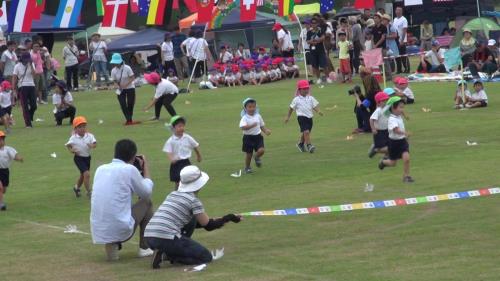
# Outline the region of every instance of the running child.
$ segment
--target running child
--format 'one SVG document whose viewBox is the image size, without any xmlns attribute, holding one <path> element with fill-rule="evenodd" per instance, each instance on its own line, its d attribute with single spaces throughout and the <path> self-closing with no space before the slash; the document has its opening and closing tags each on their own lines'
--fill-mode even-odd
<svg viewBox="0 0 500 281">
<path fill-rule="evenodd" d="M 455 109 L 463 109 L 466 103 L 466 98 L 471 95 L 470 91 L 468 89 L 467 83 L 465 80 L 461 80 L 457 82 L 457 88 L 455 92 L 454 98 L 455 104 Z"/>
<path fill-rule="evenodd" d="M 61 126 L 64 118 L 69 118 L 69 125 L 73 124 L 74 118 L 76 113 L 76 109 L 73 103 L 73 98 L 71 94 L 68 90 L 67 84 L 61 80 L 56 81 L 55 93 L 52 97 L 54 106 L 55 106 L 54 111 L 54 115 L 56 122 L 56 126 Z"/>
<path fill-rule="evenodd" d="M 377 108 L 373 113 L 370 118 L 370 124 L 373 135 L 373 144 L 371 147 L 369 154 L 369 158 L 373 158 L 377 153 L 387 154 L 388 150 L 387 149 L 389 139 L 388 124 L 388 117 L 384 114 L 384 110 L 386 103 L 389 97 L 385 92 L 380 92 L 375 95 L 375 100 L 377 104 Z"/>
<path fill-rule="evenodd" d="M 394 89 L 397 95 L 401 97 L 402 97 L 406 104 L 413 104 L 415 101 L 415 97 L 413 92 L 409 87 L 408 79 L 403 77 L 396 77 L 394 83 L 395 83 L 395 87 Z"/>
<path fill-rule="evenodd" d="M 295 98 L 291 102 L 288 113 L 285 119 L 285 123 L 289 123 L 288 122 L 292 114 L 295 109 L 301 133 L 299 143 L 297 143 L 297 147 L 300 152 L 308 152 L 312 153 L 315 151 L 315 147 L 311 143 L 311 133 L 313 125 L 313 118 L 314 112 L 317 112 L 320 116 L 324 116 L 319 107 L 319 103 L 310 93 L 310 86 L 308 80 L 299 80 L 297 84 L 297 90 Z"/>
<path fill-rule="evenodd" d="M 9 185 L 10 177 L 10 173 L 9 169 L 12 161 L 16 161 L 23 162 L 23 158 L 19 155 L 15 149 L 9 146 L 7 146 L 5 142 L 6 136 L 4 132 L 0 130 L 0 211 L 7 211 L 7 206 L 3 200 L 6 192 Z"/>
<path fill-rule="evenodd" d="M 410 153 L 408 141 L 409 134 L 405 129 L 403 118 L 403 114 L 405 105 L 404 101 L 399 97 L 393 97 L 388 100 L 387 104 L 390 115 L 388 121 L 389 140 L 388 147 L 389 159 L 382 159 L 379 163 L 379 169 L 383 170 L 386 167 L 393 167 L 397 165 L 398 160 L 402 159 L 404 164 L 403 177 L 403 183 L 413 183 L 414 179 L 410 175 Z"/>
<path fill-rule="evenodd" d="M 171 118 L 169 126 L 172 130 L 173 134 L 166 142 L 163 148 L 163 152 L 167 153 L 170 163 L 170 181 L 175 183 L 175 191 L 179 187 L 180 177 L 180 173 L 183 168 L 191 165 L 190 159 L 193 151 L 194 150 L 196 154 L 198 163 L 202 161 L 202 157 L 199 148 L 199 144 L 195 139 L 185 132 L 186 119 L 177 115 Z"/>
<path fill-rule="evenodd" d="M 245 173 L 248 174 L 253 172 L 251 168 L 251 163 L 254 152 L 255 152 L 254 160 L 257 167 L 261 168 L 262 164 L 261 156 L 262 157 L 265 151 L 264 146 L 264 139 L 261 133 L 262 132 L 268 136 L 271 134 L 271 130 L 265 127 L 264 121 L 258 111 L 256 100 L 252 98 L 248 98 L 243 101 L 243 109 L 241 113 L 242 117 L 239 124 L 240 129 L 243 131 L 243 140 L 242 151 L 246 153 L 245 164 Z"/>
<path fill-rule="evenodd" d="M 0 85 L 1 90 L 0 95 L 0 118 L 1 118 L 4 125 L 6 134 L 9 134 L 11 130 L 12 120 L 11 116 L 12 108 L 12 102 L 14 99 L 10 82 L 5 80 Z"/>
<path fill-rule="evenodd" d="M 487 107 L 488 103 L 488 98 L 483 86 L 482 82 L 478 80 L 474 82 L 473 87 L 474 85 L 474 91 L 472 94 L 471 92 L 469 96 L 466 96 L 466 102 L 465 107 L 468 108 L 476 108 Z"/>
<path fill-rule="evenodd" d="M 80 172 L 80 176 L 78 178 L 73 190 L 77 198 L 81 196 L 80 189 L 83 183 L 86 190 L 88 199 L 91 199 L 90 179 L 91 149 L 95 149 L 97 145 L 97 142 L 93 134 L 89 133 L 87 130 L 87 121 L 85 117 L 81 116 L 77 116 L 73 121 L 73 133 L 68 142 L 65 144 L 68 149 L 74 156 L 74 163 Z"/>
</svg>

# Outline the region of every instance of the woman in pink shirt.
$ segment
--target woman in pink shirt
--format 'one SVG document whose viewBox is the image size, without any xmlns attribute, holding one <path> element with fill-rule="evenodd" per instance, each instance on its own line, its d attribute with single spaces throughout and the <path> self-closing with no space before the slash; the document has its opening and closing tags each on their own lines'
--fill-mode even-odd
<svg viewBox="0 0 500 281">
<path fill-rule="evenodd" d="M 42 55 L 40 50 L 41 48 L 39 43 L 35 41 L 32 48 L 31 53 L 31 57 L 33 62 L 34 68 L 34 77 L 35 86 L 37 97 L 38 102 L 44 104 L 47 103 L 42 100 L 42 92 L 44 87 L 43 78 L 44 73 L 43 68 L 43 62 Z"/>
</svg>

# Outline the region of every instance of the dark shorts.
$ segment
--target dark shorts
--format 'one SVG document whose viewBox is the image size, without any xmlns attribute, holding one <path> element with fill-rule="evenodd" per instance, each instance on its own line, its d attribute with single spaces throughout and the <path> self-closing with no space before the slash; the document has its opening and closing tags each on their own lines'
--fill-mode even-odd
<svg viewBox="0 0 500 281">
<path fill-rule="evenodd" d="M 388 145 L 389 155 L 389 159 L 392 160 L 397 160 L 401 159 L 404 152 L 410 152 L 409 147 L 409 145 L 406 139 L 396 140 L 389 139 Z"/>
<path fill-rule="evenodd" d="M 306 65 L 311 65 L 311 55 L 310 50 L 306 50 L 305 57 L 306 61 Z"/>
<path fill-rule="evenodd" d="M 325 68 L 326 64 L 326 56 L 324 52 L 322 51 L 313 51 L 311 52 L 310 53 L 310 65 L 314 68 Z"/>
<path fill-rule="evenodd" d="M 314 119 L 303 116 L 298 116 L 297 118 L 300 129 L 300 132 L 309 131 L 309 132 L 312 131 L 313 125 L 313 120 Z"/>
<path fill-rule="evenodd" d="M 180 173 L 183 168 L 187 166 L 191 165 L 191 164 L 189 159 L 184 159 L 176 161 L 173 165 L 172 163 L 170 166 L 170 181 L 173 182 L 180 182 Z"/>
<path fill-rule="evenodd" d="M 243 135 L 243 138 L 242 151 L 248 153 L 252 153 L 257 150 L 261 148 L 264 148 L 264 140 L 263 136 L 260 134 L 258 135 Z"/>
<path fill-rule="evenodd" d="M 0 110 L 0 117 L 2 117 L 6 115 L 6 114 L 10 116 L 12 111 L 12 106 L 8 106 L 10 107 L 2 108 Z"/>
<path fill-rule="evenodd" d="M 406 98 L 406 99 L 405 103 L 408 104 L 414 104 L 415 102 L 415 100 L 411 98 Z"/>
<path fill-rule="evenodd" d="M 75 155 L 74 158 L 74 162 L 82 175 L 85 172 L 90 170 L 91 157 L 83 157 Z"/>
<path fill-rule="evenodd" d="M 481 101 L 481 107 L 487 107 L 487 105 L 488 105 L 486 101 Z"/>
<path fill-rule="evenodd" d="M 373 143 L 375 148 L 380 148 L 387 147 L 388 145 L 389 139 L 389 135 L 388 130 L 379 130 L 378 129 L 377 134 L 373 135 Z"/>
<path fill-rule="evenodd" d="M 9 187 L 9 177 L 10 173 L 8 168 L 3 168 L 5 169 L 0 169 L 0 182 L 1 182 L 4 189 L 4 194 L 7 190 L 8 185 Z"/>
<path fill-rule="evenodd" d="M 292 57 L 294 57 L 294 51 L 293 49 L 289 51 L 282 51 L 282 56 L 287 58 Z"/>
</svg>

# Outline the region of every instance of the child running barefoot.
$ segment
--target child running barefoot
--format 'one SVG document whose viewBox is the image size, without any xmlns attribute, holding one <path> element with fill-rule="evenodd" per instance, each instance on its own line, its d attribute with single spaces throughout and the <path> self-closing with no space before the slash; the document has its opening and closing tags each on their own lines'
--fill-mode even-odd
<svg viewBox="0 0 500 281">
<path fill-rule="evenodd" d="M 74 154 L 74 162 L 76 166 L 80 171 L 80 175 L 73 189 L 74 193 L 77 198 L 81 196 L 80 189 L 83 183 L 86 190 L 89 200 L 91 196 L 90 183 L 90 171 L 91 157 L 90 153 L 91 149 L 95 149 L 97 145 L 97 142 L 93 134 L 87 132 L 87 122 L 85 117 L 81 116 L 76 116 L 73 121 L 73 126 L 74 130 L 72 135 L 66 145 L 69 151 Z"/>
<path fill-rule="evenodd" d="M 11 129 L 12 121 L 11 115 L 12 109 L 12 102 L 14 99 L 12 91 L 11 83 L 5 80 L 0 85 L 1 90 L 0 95 L 0 118 L 1 118 L 5 128 L 7 134 L 9 134 Z"/>
<path fill-rule="evenodd" d="M 190 159 L 192 154 L 192 150 L 194 150 L 197 156 L 197 161 L 201 163 L 202 157 L 199 148 L 199 143 L 192 137 L 185 132 L 186 119 L 177 115 L 171 118 L 169 126 L 174 134 L 168 139 L 163 148 L 163 152 L 167 153 L 167 155 L 171 163 L 170 168 L 170 181 L 175 183 L 175 191 L 179 187 L 180 177 L 180 173 L 183 168 L 191 165 Z"/>
<path fill-rule="evenodd" d="M 0 211 L 7 211 L 7 206 L 3 200 L 4 195 L 6 192 L 9 185 L 9 176 L 10 172 L 9 169 L 11 164 L 13 160 L 16 161 L 23 162 L 23 159 L 17 152 L 14 148 L 5 145 L 5 140 L 6 136 L 4 132 L 0 130 Z"/>
<path fill-rule="evenodd" d="M 380 92 L 375 95 L 375 100 L 377 104 L 377 108 L 373 113 L 370 118 L 370 124 L 373 135 L 373 144 L 370 150 L 369 154 L 369 158 L 373 158 L 377 153 L 387 154 L 388 150 L 387 149 L 389 139 L 388 124 L 388 119 L 384 112 L 384 108 L 386 103 L 389 97 L 385 92 Z"/>
<path fill-rule="evenodd" d="M 457 82 L 457 90 L 456 90 L 454 98 L 455 104 L 454 108 L 457 109 L 461 109 L 465 107 L 467 97 L 472 95 L 471 94 L 470 92 L 467 88 L 467 83 L 465 80 L 461 80 Z"/>
<path fill-rule="evenodd" d="M 482 82 L 478 80 L 478 81 L 474 82 L 474 93 L 473 93 L 468 96 L 466 96 L 466 102 L 465 107 L 468 108 L 476 108 L 487 107 L 488 103 L 488 98 L 486 93 L 484 90 Z"/>
<path fill-rule="evenodd" d="M 252 173 L 251 162 L 254 151 L 256 152 L 254 159 L 256 166 L 260 168 L 262 164 L 261 158 L 265 152 L 264 145 L 264 139 L 261 133 L 262 132 L 268 136 L 271 134 L 271 130 L 265 127 L 264 121 L 258 111 L 255 99 L 248 98 L 243 101 L 243 109 L 241 113 L 242 118 L 241 118 L 239 126 L 243 133 L 243 140 L 242 151 L 246 153 L 245 164 L 245 173 Z"/>
<path fill-rule="evenodd" d="M 288 122 L 292 114 L 295 109 L 296 112 L 301 134 L 299 143 L 296 144 L 300 152 L 308 152 L 312 153 L 315 151 L 315 147 L 311 143 L 311 138 L 310 136 L 313 125 L 313 119 L 314 111 L 318 113 L 320 116 L 324 116 L 319 107 L 319 103 L 310 93 L 310 86 L 308 80 L 299 80 L 297 84 L 297 92 L 295 97 L 292 101 L 290 105 L 288 113 L 285 119 L 285 123 L 289 123 Z"/>
<path fill-rule="evenodd" d="M 389 140 L 388 145 L 389 159 L 382 159 L 379 164 L 379 169 L 383 170 L 387 166 L 392 167 L 396 166 L 398 160 L 403 159 L 404 164 L 403 183 L 413 183 L 414 179 L 410 175 L 410 162 L 409 145 L 407 139 L 410 135 L 406 132 L 403 120 L 404 104 L 403 100 L 399 97 L 392 97 L 387 101 L 388 110 L 390 110 L 390 115 L 388 121 Z"/>
</svg>

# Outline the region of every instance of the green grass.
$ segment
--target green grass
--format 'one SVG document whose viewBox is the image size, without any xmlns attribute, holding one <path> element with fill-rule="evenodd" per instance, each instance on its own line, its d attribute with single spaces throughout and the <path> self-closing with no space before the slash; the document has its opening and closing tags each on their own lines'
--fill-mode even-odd
<svg viewBox="0 0 500 281">
<path fill-rule="evenodd" d="M 24 129 L 19 109 L 14 110 L 17 125 L 6 141 L 25 157 L 25 164 L 14 163 L 11 169 L 11 186 L 5 198 L 10 210 L 0 214 L 0 280 L 311 280 L 498 280 L 500 270 L 497 264 L 500 226 L 496 215 L 500 210 L 496 196 L 376 210 L 289 217 L 252 217 L 237 225 L 231 224 L 215 232 L 197 231 L 193 238 L 210 248 L 225 246 L 226 255 L 202 273 L 183 273 L 183 267 L 167 267 L 157 271 L 150 270 L 149 259 L 136 259 L 137 244 L 125 243 L 120 262 L 106 263 L 102 246 L 93 245 L 89 236 L 78 234 L 64 234 L 62 230 L 48 227 L 72 224 L 89 233 L 89 202 L 86 198 L 75 199 L 71 189 L 78 173 L 64 145 L 70 134 L 70 127 L 55 128 L 51 117 L 52 106 L 40 106 L 35 117 L 46 121 L 36 123 L 33 130 Z M 175 102 L 176 110 L 188 118 L 187 131 L 200 142 L 204 160 L 200 165 L 212 178 L 200 195 L 210 216 L 219 216 L 225 213 L 338 204 L 446 193 L 496 185 L 500 182 L 498 125 L 500 84 L 485 84 L 491 105 L 484 109 L 464 111 L 451 110 L 454 83 L 426 83 L 410 84 L 416 94 L 417 104 L 406 107 L 410 119 L 406 124 L 411 133 L 411 163 L 415 184 L 405 185 L 401 182 L 402 166 L 378 171 L 376 159 L 367 159 L 367 151 L 372 139 L 369 135 L 355 136 L 353 141 L 345 140 L 354 126 L 353 99 L 347 95 L 348 85 L 335 85 L 312 89 L 326 115 L 316 118 L 312 137 L 317 149 L 315 154 L 298 153 L 295 147 L 298 131 L 296 121 L 284 126 L 283 120 L 294 91 L 294 82 L 288 81 L 257 87 L 244 87 L 211 91 L 197 91 L 191 95 L 181 95 Z M 161 123 L 150 123 L 129 127 L 122 126 L 123 118 L 113 91 L 74 94 L 78 113 L 89 118 L 89 128 L 98 140 L 98 147 L 93 153 L 92 170 L 111 160 L 115 141 L 126 136 L 137 141 L 140 152 L 148 156 L 155 185 L 153 200 L 156 207 L 173 188 L 168 181 L 169 162 L 161 149 L 169 134 L 162 125 L 170 116 L 163 110 Z M 264 158 L 264 167 L 254 174 L 236 179 L 229 176 L 242 167 L 241 134 L 238 126 L 241 101 L 248 96 L 256 97 L 267 126 L 273 130 L 272 135 L 265 138 L 267 152 Z M 139 111 L 152 97 L 152 87 L 146 86 L 137 91 L 136 118 L 144 121 L 153 114 Z M 374 192 L 364 192 L 365 183 L 375 184 Z M 467 147 L 466 140 L 478 141 L 479 146 Z M 432 113 L 423 113 L 421 107 L 432 108 Z M 49 157 L 55 151 L 58 158 Z M 99 118 L 105 122 L 98 126 Z"/>
</svg>

